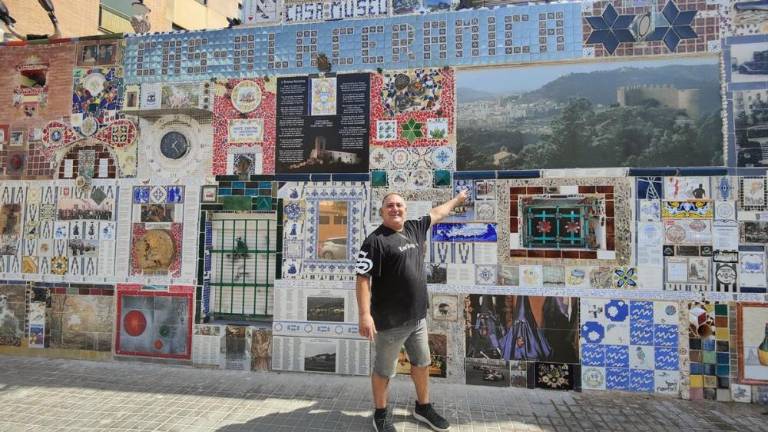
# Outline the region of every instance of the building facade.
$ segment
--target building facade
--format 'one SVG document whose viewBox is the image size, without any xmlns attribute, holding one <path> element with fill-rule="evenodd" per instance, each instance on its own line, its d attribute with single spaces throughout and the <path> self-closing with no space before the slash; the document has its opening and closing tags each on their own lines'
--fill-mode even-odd
<svg viewBox="0 0 768 432">
<path fill-rule="evenodd" d="M 132 1 L 126 0 L 53 0 L 63 37 L 77 37 L 108 33 L 134 33 L 129 20 L 134 12 L 131 6 Z M 239 17 L 241 0 L 145 0 L 144 4 L 151 9 L 149 20 L 152 31 L 167 31 L 182 29 L 190 30 L 227 27 L 227 17 Z M 17 20 L 16 30 L 23 34 L 53 34 L 53 27 L 45 12 L 36 1 L 24 0 L 5 0 L 11 15 Z"/>
</svg>

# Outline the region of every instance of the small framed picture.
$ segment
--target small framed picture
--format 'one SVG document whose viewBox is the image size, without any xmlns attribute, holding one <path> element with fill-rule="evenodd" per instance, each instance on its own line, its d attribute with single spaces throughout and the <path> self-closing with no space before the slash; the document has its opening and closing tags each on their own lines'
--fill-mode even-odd
<svg viewBox="0 0 768 432">
<path fill-rule="evenodd" d="M 202 188 L 202 203 L 217 203 L 217 186 L 213 185 L 203 185 Z"/>
<path fill-rule="evenodd" d="M 124 109 L 128 109 L 133 110 L 139 109 L 140 101 L 140 85 L 130 85 L 125 87 L 125 96 Z"/>
<path fill-rule="evenodd" d="M 10 146 L 23 146 L 25 142 L 25 136 L 26 134 L 24 130 L 13 130 L 10 134 Z"/>
<path fill-rule="evenodd" d="M 78 66 L 90 66 L 116 64 L 119 60 L 119 41 L 97 41 L 99 42 L 87 43 L 80 44 L 77 60 Z"/>
</svg>

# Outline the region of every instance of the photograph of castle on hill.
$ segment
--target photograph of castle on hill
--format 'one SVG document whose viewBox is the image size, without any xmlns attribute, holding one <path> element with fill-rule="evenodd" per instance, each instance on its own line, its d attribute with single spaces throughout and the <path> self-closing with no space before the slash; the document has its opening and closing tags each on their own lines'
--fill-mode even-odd
<svg viewBox="0 0 768 432">
<path fill-rule="evenodd" d="M 458 126 L 457 149 L 457 169 L 463 170 L 612 167 L 723 166 L 723 142 L 718 58 L 701 58 L 632 61 L 466 70 L 457 73 Z"/>
</svg>

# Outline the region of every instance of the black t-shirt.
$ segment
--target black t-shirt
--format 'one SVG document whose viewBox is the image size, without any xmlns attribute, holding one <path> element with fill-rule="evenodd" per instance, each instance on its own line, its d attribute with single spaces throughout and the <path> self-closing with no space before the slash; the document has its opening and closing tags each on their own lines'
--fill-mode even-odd
<svg viewBox="0 0 768 432">
<path fill-rule="evenodd" d="M 399 326 L 410 320 L 425 318 L 427 311 L 427 299 L 426 278 L 424 263 L 426 235 L 431 223 L 431 216 L 425 216 L 417 220 L 407 220 L 402 231 L 398 232 L 381 225 L 363 241 L 357 261 L 357 273 L 371 277 L 371 313 L 377 330 L 384 330 Z"/>
</svg>

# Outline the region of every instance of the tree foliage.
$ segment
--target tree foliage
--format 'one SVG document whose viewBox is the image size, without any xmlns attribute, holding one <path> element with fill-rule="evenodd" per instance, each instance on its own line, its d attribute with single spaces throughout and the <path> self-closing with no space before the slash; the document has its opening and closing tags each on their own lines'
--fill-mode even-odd
<svg viewBox="0 0 768 432">
<path fill-rule="evenodd" d="M 513 129 L 504 131 L 464 128 L 459 131 L 458 170 L 593 167 L 706 166 L 723 164 L 721 120 L 719 111 L 705 114 L 700 119 L 691 119 L 684 111 L 666 107 L 652 101 L 634 106 L 596 107 L 585 98 L 570 99 L 558 116 L 553 119 L 550 125 L 551 133 L 539 136 L 526 135 Z M 493 156 L 503 147 L 513 154 L 497 166 L 493 165 Z M 482 144 L 465 145 L 470 142 Z"/>
</svg>

